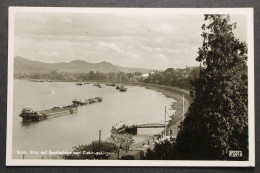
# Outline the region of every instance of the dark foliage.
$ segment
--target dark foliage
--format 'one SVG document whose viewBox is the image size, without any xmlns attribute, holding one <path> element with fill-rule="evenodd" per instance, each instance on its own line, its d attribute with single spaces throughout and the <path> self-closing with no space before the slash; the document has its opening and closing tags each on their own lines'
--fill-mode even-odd
<svg viewBox="0 0 260 173">
<path fill-rule="evenodd" d="M 177 87 L 190 90 L 193 90 L 194 88 L 191 83 L 194 79 L 198 78 L 199 74 L 199 67 L 192 67 L 194 68 L 178 69 L 169 68 L 164 71 L 156 71 L 154 74 L 150 74 L 148 78 L 144 79 L 143 81 L 147 83 L 159 84 L 164 85 Z"/>
<path fill-rule="evenodd" d="M 201 69 L 199 78 L 194 81 L 195 92 L 193 94 L 193 102 L 190 107 L 185 120 L 181 125 L 181 129 L 177 136 L 176 151 L 179 159 L 232 160 L 233 158 L 229 156 L 229 150 L 239 150 L 243 152 L 243 157 L 239 158 L 241 160 L 248 160 L 248 112 L 247 63 L 247 47 L 245 43 L 240 41 L 234 37 L 233 30 L 236 24 L 230 24 L 230 19 L 228 15 L 205 15 L 205 21 L 209 23 L 202 26 L 203 31 L 202 36 L 204 40 L 201 48 L 199 48 L 199 55 L 196 60 L 202 63 L 207 68 Z"/>
<path fill-rule="evenodd" d="M 172 160 L 174 157 L 174 144 L 167 140 L 165 141 L 160 144 L 158 144 L 156 143 L 153 150 L 149 149 L 148 150 L 143 159 L 146 160 Z"/>
</svg>

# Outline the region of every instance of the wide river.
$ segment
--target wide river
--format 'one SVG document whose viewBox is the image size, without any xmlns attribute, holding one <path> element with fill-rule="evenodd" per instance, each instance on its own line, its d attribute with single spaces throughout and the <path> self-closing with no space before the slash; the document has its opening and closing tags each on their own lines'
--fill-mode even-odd
<svg viewBox="0 0 260 173">
<path fill-rule="evenodd" d="M 103 85 L 102 89 L 92 85 L 77 86 L 72 82 L 31 82 L 23 80 L 14 80 L 13 124 L 13 136 L 12 151 L 14 159 L 22 159 L 23 156 L 18 152 L 27 152 L 24 159 L 39 157 L 39 155 L 32 156 L 29 151 L 43 151 L 47 150 L 56 151 L 71 151 L 73 146 L 77 146 L 81 144 L 87 144 L 99 139 L 99 130 L 101 130 L 101 139 L 104 140 L 110 136 L 111 127 L 120 121 L 124 121 L 127 125 L 151 123 L 160 123 L 164 122 L 164 110 L 166 105 L 167 111 L 167 121 L 172 114 L 171 103 L 176 100 L 165 97 L 162 93 L 136 86 L 127 86 L 128 92 L 121 92 L 110 86 Z M 82 106 L 78 108 L 78 113 L 60 116 L 41 121 L 34 123 L 24 124 L 19 114 L 23 108 L 28 106 L 36 110 L 48 109 L 57 106 L 63 106 L 71 104 L 71 101 L 76 98 L 83 99 L 87 99 L 95 96 L 99 96 L 103 97 L 103 102 Z M 163 129 L 138 129 L 138 135 L 133 138 L 136 140 L 141 140 L 148 135 L 159 133 Z"/>
</svg>

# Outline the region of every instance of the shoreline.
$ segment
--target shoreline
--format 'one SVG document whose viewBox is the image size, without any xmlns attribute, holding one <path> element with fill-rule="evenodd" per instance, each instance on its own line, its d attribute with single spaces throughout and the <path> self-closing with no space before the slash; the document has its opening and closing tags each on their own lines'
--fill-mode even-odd
<svg viewBox="0 0 260 173">
<path fill-rule="evenodd" d="M 179 126 L 183 118 L 183 94 L 184 96 L 184 113 L 185 115 L 188 110 L 192 99 L 189 94 L 189 91 L 187 90 L 174 87 L 167 86 L 154 84 L 146 83 L 124 83 L 127 85 L 132 85 L 136 86 L 145 87 L 146 89 L 150 89 L 155 91 L 160 92 L 167 97 L 176 100 L 176 102 L 172 102 L 171 107 L 172 110 L 176 110 L 175 114 L 169 116 L 170 118 L 166 128 L 166 135 L 170 135 L 170 132 L 168 131 L 172 130 L 172 136 L 174 136 L 176 137 L 179 130 L 178 126 Z"/>
</svg>

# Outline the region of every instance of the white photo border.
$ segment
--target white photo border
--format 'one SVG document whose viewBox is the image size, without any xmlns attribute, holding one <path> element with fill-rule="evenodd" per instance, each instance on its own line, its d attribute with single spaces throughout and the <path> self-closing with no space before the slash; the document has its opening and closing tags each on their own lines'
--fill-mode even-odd
<svg viewBox="0 0 260 173">
<path fill-rule="evenodd" d="M 253 8 L 109 8 L 93 8 L 89 7 L 85 8 L 57 7 L 9 7 L 8 36 L 8 78 L 7 113 L 7 130 L 6 153 L 6 165 L 9 166 L 147 166 L 151 167 L 160 166 L 170 167 L 177 166 L 199 167 L 203 166 L 208 167 L 255 167 L 255 118 L 254 75 L 254 37 Z M 182 160 L 165 160 L 161 161 L 143 160 L 132 161 L 120 160 L 52 160 L 30 159 L 26 160 L 16 159 L 12 159 L 12 138 L 13 128 L 12 130 L 13 122 L 13 87 L 14 43 L 14 21 L 16 12 L 27 12 L 35 13 L 33 12 L 52 13 L 102 13 L 125 14 L 123 13 L 132 14 L 141 14 L 145 13 L 150 14 L 241 14 L 247 16 L 248 60 L 248 110 L 249 148 L 249 161 L 204 161 Z"/>
</svg>

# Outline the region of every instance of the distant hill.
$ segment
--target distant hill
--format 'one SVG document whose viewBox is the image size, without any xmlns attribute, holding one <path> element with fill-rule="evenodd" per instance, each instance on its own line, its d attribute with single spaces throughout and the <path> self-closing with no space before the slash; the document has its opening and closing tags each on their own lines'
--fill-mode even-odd
<svg viewBox="0 0 260 173">
<path fill-rule="evenodd" d="M 76 60 L 68 63 L 64 62 L 56 63 L 46 63 L 38 61 L 33 61 L 22 57 L 16 56 L 14 59 L 14 71 L 15 73 L 24 72 L 36 73 L 37 72 L 48 72 L 54 70 L 56 70 L 60 72 L 70 72 L 74 73 L 81 72 L 98 71 L 107 73 L 108 72 L 137 72 L 146 73 L 152 71 L 151 69 L 135 68 L 126 67 L 116 66 L 109 62 L 103 61 L 99 63 L 89 63 L 85 61 L 80 60 Z"/>
</svg>

